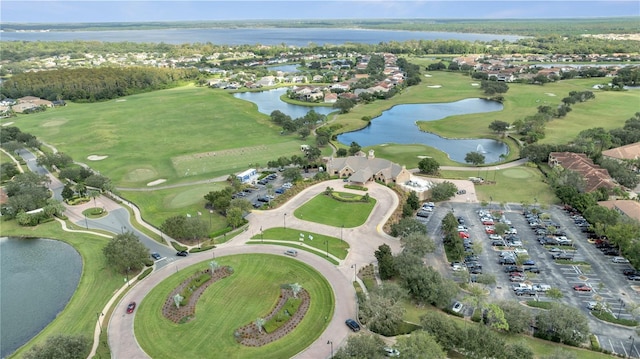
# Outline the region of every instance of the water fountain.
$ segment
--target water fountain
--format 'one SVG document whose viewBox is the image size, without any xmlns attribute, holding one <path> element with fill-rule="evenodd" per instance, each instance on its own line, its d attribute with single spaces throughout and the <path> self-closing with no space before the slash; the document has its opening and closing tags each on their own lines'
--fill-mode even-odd
<svg viewBox="0 0 640 359">
<path fill-rule="evenodd" d="M 483 154 L 487 153 L 486 152 L 481 144 L 478 144 L 476 148 L 476 152 Z"/>
</svg>

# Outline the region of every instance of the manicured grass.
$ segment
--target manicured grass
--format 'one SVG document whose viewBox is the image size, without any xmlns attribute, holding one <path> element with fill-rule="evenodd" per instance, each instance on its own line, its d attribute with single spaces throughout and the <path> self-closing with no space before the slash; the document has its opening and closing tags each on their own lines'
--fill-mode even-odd
<svg viewBox="0 0 640 359">
<path fill-rule="evenodd" d="M 265 165 L 267 161 L 283 156 L 300 155 L 299 145 L 305 143 L 297 135 L 285 136 L 280 135 L 280 128 L 272 124 L 266 115 L 259 113 L 254 104 L 235 98 L 225 91 L 190 85 L 177 88 L 124 97 L 116 100 L 89 104 L 78 104 L 70 103 L 66 106 L 31 115 L 19 115 L 14 122 L 21 130 L 35 135 L 42 140 L 52 144 L 78 161 L 84 162 L 108 177 L 119 187 L 146 187 L 147 183 L 160 179 L 166 179 L 168 183 L 187 182 L 221 176 L 247 169 L 252 164 L 259 163 Z M 88 155 L 109 156 L 100 161 L 88 161 Z"/>
<path fill-rule="evenodd" d="M 326 253 L 328 247 L 329 253 L 340 259 L 344 259 L 348 253 L 349 246 L 348 243 L 338 238 L 333 237 L 293 228 L 281 228 L 270 228 L 263 231 L 262 235 L 260 234 L 255 235 L 250 239 L 259 240 L 263 239 L 267 240 L 274 239 L 272 240 L 289 241 L 296 243 L 303 243 Z M 300 233 L 305 236 L 301 238 Z M 308 238 L 310 234 L 313 239 Z"/>
<path fill-rule="evenodd" d="M 340 263 L 331 257 L 327 257 L 326 254 L 318 251 L 309 249 L 308 247 L 304 247 L 300 245 L 296 244 L 292 242 L 280 241 L 271 240 L 263 241 L 258 241 L 254 240 L 252 241 L 248 241 L 247 244 L 254 245 L 258 244 L 258 245 L 262 244 L 277 245 L 284 246 L 315 254 L 325 259 L 329 262 L 336 265 Z"/>
<path fill-rule="evenodd" d="M 496 184 L 483 184 L 475 185 L 478 200 L 489 202 L 491 198 L 493 203 L 523 203 L 533 204 L 536 198 L 538 203 L 544 203 L 548 204 L 557 203 L 558 201 L 549 186 L 543 182 L 544 178 L 540 172 L 535 168 L 524 166 L 519 166 L 513 168 L 503 169 L 495 171 L 495 167 L 490 167 L 480 170 L 479 176 L 492 181 L 495 179 Z M 441 171 L 444 178 L 459 179 L 478 176 L 478 171 Z"/>
<path fill-rule="evenodd" d="M 342 202 L 332 198 L 323 194 L 320 194 L 315 197 L 294 211 L 294 215 L 298 218 L 308 221 L 339 227 L 351 228 L 359 226 L 365 223 L 377 201 L 371 197 L 368 203 L 362 202 Z"/>
<path fill-rule="evenodd" d="M 189 186 L 164 189 L 149 191 L 122 191 L 121 196 L 134 203 L 139 207 L 144 220 L 158 227 L 168 218 L 173 216 L 189 214 L 195 216 L 198 212 L 202 213 L 201 219 L 207 223 L 211 220 L 211 230 L 214 231 L 226 227 L 226 219 L 215 211 L 210 215 L 209 211 L 205 209 L 206 200 L 203 197 L 211 191 L 217 191 L 222 189 L 227 183 L 207 183 Z"/>
<path fill-rule="evenodd" d="M 205 290 L 196 307 L 195 320 L 185 324 L 176 324 L 163 317 L 161 308 L 170 292 L 185 279 L 197 271 L 207 268 L 206 262 L 192 266 L 173 275 L 154 288 L 140 304 L 135 320 L 135 331 L 138 341 L 145 351 L 153 358 L 168 358 L 175 357 L 176 353 L 185 358 L 200 358 L 212 356 L 234 358 L 290 358 L 308 346 L 323 332 L 327 324 L 324 318 L 331 318 L 334 310 L 334 297 L 330 286 L 326 280 L 312 268 L 298 261 L 280 256 L 251 254 L 216 258 L 219 264 L 231 266 L 235 271 L 231 276 L 213 284 Z M 233 333 L 238 328 L 268 314 L 278 300 L 281 285 L 297 282 L 310 293 L 311 300 L 310 307 L 304 318 L 294 331 L 278 341 L 256 348 L 243 346 L 235 341 Z"/>
<path fill-rule="evenodd" d="M 106 263 L 102 250 L 107 243 L 108 239 L 93 235 L 64 232 L 57 221 L 51 222 L 34 227 L 20 227 L 13 221 L 3 221 L 0 225 L 1 231 L 0 236 L 24 236 L 56 239 L 72 245 L 80 254 L 83 260 L 82 274 L 77 288 L 70 301 L 61 313 L 35 337 L 12 355 L 12 358 L 22 357 L 30 348 L 37 344 L 42 344 L 49 337 L 56 334 L 83 335 L 92 339 L 97 318 L 95 314 L 101 312 L 113 293 L 123 284 L 123 277 L 119 274 L 112 272 Z"/>
</svg>

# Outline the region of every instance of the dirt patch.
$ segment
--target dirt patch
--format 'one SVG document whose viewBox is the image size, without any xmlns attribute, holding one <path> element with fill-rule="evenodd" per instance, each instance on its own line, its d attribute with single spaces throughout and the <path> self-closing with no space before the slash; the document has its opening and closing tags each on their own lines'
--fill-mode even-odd
<svg viewBox="0 0 640 359">
<path fill-rule="evenodd" d="M 260 331 L 255 323 L 253 322 L 238 329 L 234 334 L 237 341 L 245 346 L 256 347 L 262 346 L 277 340 L 285 336 L 295 329 L 295 327 L 301 322 L 309 308 L 310 302 L 310 298 L 309 293 L 303 289 L 297 294 L 301 301 L 297 311 L 281 326 L 269 334 L 264 330 Z M 286 303 L 288 299 L 293 297 L 293 290 L 281 288 L 281 293 L 278 302 L 271 312 L 263 319 L 267 321 L 277 314 Z"/>
<path fill-rule="evenodd" d="M 153 186 L 166 182 L 166 179 L 160 179 L 147 183 L 147 186 Z"/>
<path fill-rule="evenodd" d="M 87 157 L 88 160 L 93 161 L 98 161 L 103 160 L 109 157 L 105 155 L 91 155 Z"/>
</svg>

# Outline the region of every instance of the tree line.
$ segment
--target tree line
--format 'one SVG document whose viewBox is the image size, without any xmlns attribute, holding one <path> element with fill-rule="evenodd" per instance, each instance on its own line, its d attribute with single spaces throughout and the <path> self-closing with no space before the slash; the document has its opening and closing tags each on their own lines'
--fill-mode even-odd
<svg viewBox="0 0 640 359">
<path fill-rule="evenodd" d="M 102 101 L 133 94 L 168 88 L 178 85 L 180 81 L 196 79 L 200 73 L 195 69 L 170 69 L 146 67 L 128 67 L 124 68 L 106 67 L 93 68 L 63 69 L 52 71 L 28 72 L 15 75 L 3 82 L 0 92 L 1 96 L 15 99 L 25 96 L 34 96 L 52 101 L 62 99 L 79 102 L 87 102 Z"/>
</svg>

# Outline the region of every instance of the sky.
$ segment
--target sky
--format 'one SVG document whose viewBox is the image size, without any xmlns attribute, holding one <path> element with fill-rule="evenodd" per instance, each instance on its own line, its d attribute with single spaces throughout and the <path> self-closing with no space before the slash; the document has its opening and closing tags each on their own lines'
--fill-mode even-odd
<svg viewBox="0 0 640 359">
<path fill-rule="evenodd" d="M 610 0 L 606 1 L 562 0 L 539 1 L 533 0 L 511 0 L 495 1 L 473 0 L 466 1 L 450 0 L 431 1 L 387 0 L 287 0 L 283 1 L 267 0 L 236 0 L 232 1 L 210 0 L 145 0 L 137 1 L 121 0 L 99 1 L 88 0 L 78 1 L 52 0 L 2 0 L 0 4 L 0 22 L 39 23 L 118 22 L 166 21 L 238 20 L 349 19 L 530 19 L 553 18 L 583 18 L 629 16 L 640 16 L 640 0 Z"/>
</svg>

